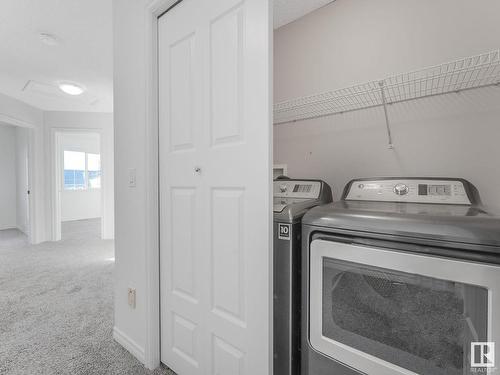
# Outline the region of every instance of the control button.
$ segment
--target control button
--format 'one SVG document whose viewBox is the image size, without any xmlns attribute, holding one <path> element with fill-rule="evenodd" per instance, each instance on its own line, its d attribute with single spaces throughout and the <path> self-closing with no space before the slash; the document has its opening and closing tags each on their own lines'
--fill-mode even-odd
<svg viewBox="0 0 500 375">
<path fill-rule="evenodd" d="M 398 195 L 406 195 L 409 191 L 409 189 L 407 185 L 403 184 L 396 184 L 394 187 L 393 191 Z"/>
<path fill-rule="evenodd" d="M 285 193 L 287 190 L 287 186 L 285 185 L 280 185 L 279 188 L 282 193 Z"/>
<path fill-rule="evenodd" d="M 428 185 L 426 184 L 418 184 L 418 195 L 423 196 L 429 195 L 428 194 Z"/>
</svg>

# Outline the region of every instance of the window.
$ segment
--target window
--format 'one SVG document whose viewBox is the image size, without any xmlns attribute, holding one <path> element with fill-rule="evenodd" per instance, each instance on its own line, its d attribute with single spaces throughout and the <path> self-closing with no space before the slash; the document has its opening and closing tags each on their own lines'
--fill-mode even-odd
<svg viewBox="0 0 500 375">
<path fill-rule="evenodd" d="M 88 184 L 89 188 L 101 188 L 101 175 L 100 154 L 90 154 L 90 152 L 87 156 L 87 160 Z"/>
<path fill-rule="evenodd" d="M 86 189 L 85 169 L 86 161 L 84 152 L 64 151 L 64 190 L 77 190 Z"/>
<path fill-rule="evenodd" d="M 83 152 L 64 150 L 64 190 L 83 190 L 97 188 L 101 188 L 101 175 L 100 154 L 87 153 Z"/>
</svg>

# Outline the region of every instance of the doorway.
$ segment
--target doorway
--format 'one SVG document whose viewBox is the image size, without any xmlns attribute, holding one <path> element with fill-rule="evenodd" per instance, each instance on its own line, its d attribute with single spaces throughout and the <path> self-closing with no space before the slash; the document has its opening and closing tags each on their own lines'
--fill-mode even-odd
<svg viewBox="0 0 500 375">
<path fill-rule="evenodd" d="M 33 201 L 31 191 L 31 185 L 32 163 L 31 157 L 32 141 L 32 129 L 26 126 L 22 126 L 0 121 L 0 230 L 11 230 L 12 234 L 19 238 L 24 237 L 26 242 L 31 243 L 33 240 L 32 235 L 34 227 L 32 209 L 33 211 Z"/>
<path fill-rule="evenodd" d="M 54 201 L 54 209 L 53 236 L 56 241 L 63 239 L 67 236 L 73 237 L 80 236 L 103 238 L 103 188 L 104 180 L 101 165 L 102 145 L 100 132 L 95 130 L 59 130 L 54 132 L 54 187 L 53 191 Z"/>
</svg>

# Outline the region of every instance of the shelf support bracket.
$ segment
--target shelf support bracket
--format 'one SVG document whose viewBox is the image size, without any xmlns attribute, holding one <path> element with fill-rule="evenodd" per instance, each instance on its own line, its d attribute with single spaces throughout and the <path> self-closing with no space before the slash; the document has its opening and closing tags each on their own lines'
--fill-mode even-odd
<svg viewBox="0 0 500 375">
<path fill-rule="evenodd" d="M 381 94 L 382 104 L 384 111 L 386 126 L 388 141 L 388 148 L 393 150 L 394 146 L 392 140 L 391 130 L 390 125 L 387 107 L 387 103 L 384 88 L 384 81 L 379 81 L 379 83 Z"/>
</svg>

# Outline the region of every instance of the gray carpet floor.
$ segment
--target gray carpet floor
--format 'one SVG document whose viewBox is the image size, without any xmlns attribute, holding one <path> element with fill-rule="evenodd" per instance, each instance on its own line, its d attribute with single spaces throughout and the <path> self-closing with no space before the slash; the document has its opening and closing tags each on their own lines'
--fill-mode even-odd
<svg viewBox="0 0 500 375">
<path fill-rule="evenodd" d="M 63 223 L 63 241 L 49 242 L 33 246 L 28 244 L 25 236 L 16 230 L 0 230 L 0 375 L 51 375 L 60 374 L 83 375 L 91 374 L 176 375 L 166 368 L 150 371 L 112 339 L 113 315 L 113 286 L 114 248 L 113 241 L 100 240 L 100 220 L 86 220 L 74 222 Z"/>
</svg>

